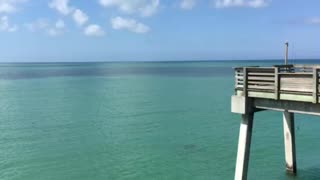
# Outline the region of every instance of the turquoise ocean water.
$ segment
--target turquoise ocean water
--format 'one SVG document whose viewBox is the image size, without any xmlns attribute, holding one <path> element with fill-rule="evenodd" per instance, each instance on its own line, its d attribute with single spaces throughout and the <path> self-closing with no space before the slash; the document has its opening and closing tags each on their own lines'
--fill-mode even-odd
<svg viewBox="0 0 320 180">
<path fill-rule="evenodd" d="M 244 65 L 269 65 L 283 63 L 272 61 L 230 61 L 226 62 L 194 62 L 118 63 L 60 63 L 0 64 L 0 180 L 106 180 L 129 179 L 144 180 L 157 179 L 161 180 L 194 179 L 204 180 L 209 179 L 233 179 L 234 173 L 239 128 L 240 116 L 230 113 L 230 97 L 233 93 L 234 82 L 232 67 Z M 274 179 L 289 180 L 320 179 L 320 118 L 314 116 L 296 115 L 296 123 L 298 176 L 294 178 L 286 175 L 285 170 L 281 112 L 262 112 L 257 114 L 254 129 L 249 174 L 249 179 Z M 318 63 L 304 61 L 303 63 Z"/>
</svg>

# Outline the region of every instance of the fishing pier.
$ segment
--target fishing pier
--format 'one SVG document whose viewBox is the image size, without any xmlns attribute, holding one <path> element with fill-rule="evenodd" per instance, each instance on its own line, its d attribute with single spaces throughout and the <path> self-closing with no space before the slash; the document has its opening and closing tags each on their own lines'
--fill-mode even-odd
<svg viewBox="0 0 320 180">
<path fill-rule="evenodd" d="M 320 115 L 320 89 L 319 84 L 320 66 L 316 65 L 277 65 L 270 67 L 241 67 L 235 68 L 235 93 L 231 99 L 231 112 L 241 114 L 242 118 L 240 125 L 240 129 L 238 145 L 238 150 L 236 163 L 235 180 L 246 180 L 247 176 L 252 132 L 254 118 L 254 114 L 263 111 L 268 110 L 279 111 L 283 112 L 283 120 L 284 142 L 285 152 L 286 170 L 290 173 L 294 174 L 297 172 L 294 119 L 294 114 L 297 113 L 313 115 Z"/>
</svg>

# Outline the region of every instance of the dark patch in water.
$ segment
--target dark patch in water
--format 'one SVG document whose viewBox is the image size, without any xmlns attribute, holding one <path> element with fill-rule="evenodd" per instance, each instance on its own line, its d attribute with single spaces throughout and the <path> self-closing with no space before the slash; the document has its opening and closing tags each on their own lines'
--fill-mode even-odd
<svg viewBox="0 0 320 180">
<path fill-rule="evenodd" d="M 9 80 L 18 79 L 45 78 L 52 77 L 72 77 L 95 76 L 110 77 L 114 76 L 127 75 L 144 75 L 165 76 L 169 76 L 176 77 L 180 76 L 199 77 L 216 77 L 233 76 L 233 69 L 230 67 L 198 67 L 200 66 L 192 67 L 154 67 L 156 66 L 148 67 L 104 67 L 106 66 L 98 67 L 95 66 L 91 67 L 85 67 L 61 67 L 61 69 L 57 68 L 45 68 L 47 67 L 31 69 L 27 68 L 16 68 L 5 69 L 0 70 L 0 79 L 11 79 Z"/>
<path fill-rule="evenodd" d="M 188 145 L 184 145 L 184 149 L 187 150 L 192 150 L 196 148 L 197 146 L 193 144 L 186 144 Z"/>
</svg>

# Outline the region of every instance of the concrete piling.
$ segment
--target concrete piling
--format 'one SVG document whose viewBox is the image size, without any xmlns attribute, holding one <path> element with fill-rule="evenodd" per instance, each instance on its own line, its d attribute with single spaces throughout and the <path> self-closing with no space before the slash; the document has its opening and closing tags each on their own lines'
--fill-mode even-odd
<svg viewBox="0 0 320 180">
<path fill-rule="evenodd" d="M 295 137 L 294 114 L 287 111 L 284 111 L 283 114 L 283 120 L 284 140 L 285 154 L 286 168 L 287 172 L 292 174 L 296 174 L 297 169 L 296 164 L 296 154 L 295 141 Z"/>
<path fill-rule="evenodd" d="M 240 127 L 239 137 L 238 146 L 238 151 L 236 164 L 235 179 L 236 180 L 243 180 L 247 179 L 247 175 L 249 162 L 250 150 L 251 141 L 253 124 L 253 119 L 254 115 L 255 114 L 251 113 L 250 114 L 246 114 L 242 115 L 242 119 Z"/>
</svg>

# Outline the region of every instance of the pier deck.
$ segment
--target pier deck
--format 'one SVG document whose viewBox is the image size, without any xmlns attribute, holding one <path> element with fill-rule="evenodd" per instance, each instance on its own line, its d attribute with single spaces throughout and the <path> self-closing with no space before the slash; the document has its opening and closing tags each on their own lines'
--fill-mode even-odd
<svg viewBox="0 0 320 180">
<path fill-rule="evenodd" d="M 283 124 L 284 136 L 285 152 L 286 168 L 288 172 L 295 174 L 297 170 L 296 163 L 295 138 L 294 121 L 294 113 L 298 113 L 316 115 L 320 115 L 320 88 L 319 83 L 320 69 L 320 65 L 276 65 L 271 67 L 241 67 L 235 68 L 235 95 L 232 96 L 232 103 L 231 111 L 242 115 L 242 120 L 240 125 L 240 129 L 235 177 L 236 180 L 243 180 L 247 179 L 248 166 L 249 160 L 251 139 L 254 117 L 254 113 L 266 110 L 274 110 L 283 112 Z"/>
</svg>

